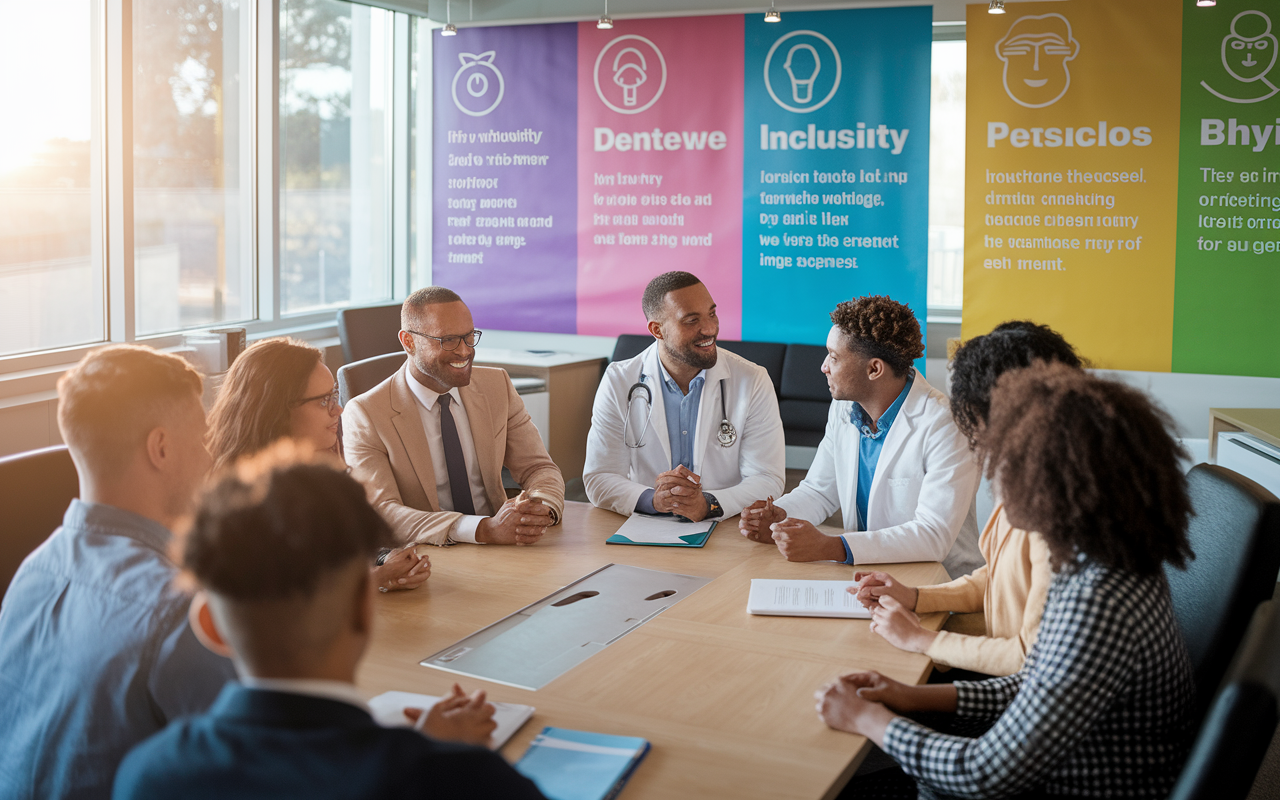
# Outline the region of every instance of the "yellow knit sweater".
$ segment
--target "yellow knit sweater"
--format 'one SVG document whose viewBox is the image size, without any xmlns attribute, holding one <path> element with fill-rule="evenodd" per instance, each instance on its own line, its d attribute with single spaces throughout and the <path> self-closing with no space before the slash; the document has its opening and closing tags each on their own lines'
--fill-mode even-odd
<svg viewBox="0 0 1280 800">
<path fill-rule="evenodd" d="M 964 613 L 985 612 L 986 636 L 972 636 L 941 630 L 926 652 L 935 663 L 997 676 L 1016 674 L 1035 640 L 1052 574 L 1046 545 L 1040 535 L 1012 527 L 1001 506 L 995 510 L 978 543 L 987 564 L 970 574 L 944 584 L 920 587 L 916 610 L 920 614 L 938 611 L 950 611 Z"/>
</svg>

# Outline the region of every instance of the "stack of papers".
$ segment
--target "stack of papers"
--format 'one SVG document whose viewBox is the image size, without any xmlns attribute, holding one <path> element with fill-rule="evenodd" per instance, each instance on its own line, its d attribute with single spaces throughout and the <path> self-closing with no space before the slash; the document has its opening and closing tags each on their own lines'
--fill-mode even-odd
<svg viewBox="0 0 1280 800">
<path fill-rule="evenodd" d="M 605 543 L 659 546 L 703 547 L 719 520 L 692 523 L 673 516 L 657 516 L 635 513 L 628 517 L 616 533 L 607 539 Z"/>
<path fill-rule="evenodd" d="M 853 594 L 848 593 L 845 589 L 857 585 L 850 581 L 752 579 L 748 602 L 748 613 L 756 615 L 798 616 L 871 619 L 871 612 L 860 603 Z"/>
<path fill-rule="evenodd" d="M 419 708 L 427 712 L 441 697 L 397 691 L 390 691 L 370 699 L 368 703 L 375 721 L 385 727 L 412 727 L 412 723 L 405 717 L 403 711 L 407 708 Z M 532 706 L 494 702 L 497 726 L 491 737 L 490 748 L 496 751 L 501 748 L 532 715 L 535 710 Z"/>
<path fill-rule="evenodd" d="M 650 744 L 645 739 L 546 727 L 534 740 L 525 754 L 515 766 L 516 770 L 533 781 L 549 800 L 607 800 L 616 796 L 649 750 Z"/>
</svg>

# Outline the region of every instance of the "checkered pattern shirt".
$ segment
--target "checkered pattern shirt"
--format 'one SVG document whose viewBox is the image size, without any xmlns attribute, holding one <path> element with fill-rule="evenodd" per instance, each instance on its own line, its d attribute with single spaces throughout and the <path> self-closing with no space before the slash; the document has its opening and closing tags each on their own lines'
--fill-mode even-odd
<svg viewBox="0 0 1280 800">
<path fill-rule="evenodd" d="M 1162 574 L 1146 577 L 1082 562 L 1075 570 L 1059 573 L 1051 584 L 1037 640 L 1019 673 L 986 681 L 956 683 L 959 716 L 997 720 L 979 739 L 942 734 L 899 716 L 887 728 L 884 748 L 911 775 L 931 791 L 962 798 L 995 798 L 1027 791 L 1083 797 L 1166 798 L 1190 749 L 1194 683 L 1186 648 L 1174 618 L 1168 586 Z"/>
</svg>

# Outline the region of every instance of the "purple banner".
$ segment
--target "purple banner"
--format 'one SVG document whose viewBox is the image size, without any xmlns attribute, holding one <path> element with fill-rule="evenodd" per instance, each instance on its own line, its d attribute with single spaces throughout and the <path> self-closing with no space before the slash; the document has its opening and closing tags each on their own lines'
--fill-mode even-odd
<svg viewBox="0 0 1280 800">
<path fill-rule="evenodd" d="M 563 24 L 462 29 L 453 37 L 434 36 L 434 184 L 433 283 L 456 290 L 469 305 L 478 328 L 576 333 L 577 223 L 576 203 L 577 25 Z"/>
</svg>

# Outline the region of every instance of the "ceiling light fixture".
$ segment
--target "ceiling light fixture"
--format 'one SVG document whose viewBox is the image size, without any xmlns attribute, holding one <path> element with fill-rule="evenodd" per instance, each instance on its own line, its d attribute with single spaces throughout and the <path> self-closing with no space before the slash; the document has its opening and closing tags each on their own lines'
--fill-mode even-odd
<svg viewBox="0 0 1280 800">
<path fill-rule="evenodd" d="M 451 0 L 446 0 L 446 24 L 441 32 L 442 36 L 457 36 L 457 27 L 451 23 L 451 17 L 450 13 L 451 9 Z"/>
<path fill-rule="evenodd" d="M 990 0 L 988 11 L 989 14 L 1002 14 L 1006 13 L 1004 0 Z"/>
<path fill-rule="evenodd" d="M 597 23 L 597 28 L 601 30 L 608 30 L 614 27 L 613 19 L 608 15 L 608 5 L 607 0 L 605 0 L 604 7 L 604 14 L 599 19 Z"/>
<path fill-rule="evenodd" d="M 1197 0 L 1196 5 L 1199 7 L 1211 7 L 1216 6 L 1216 0 Z"/>
<path fill-rule="evenodd" d="M 776 8 L 771 0 L 771 6 L 769 10 L 764 13 L 764 21 L 768 23 L 777 23 L 781 21 L 781 14 Z"/>
</svg>

